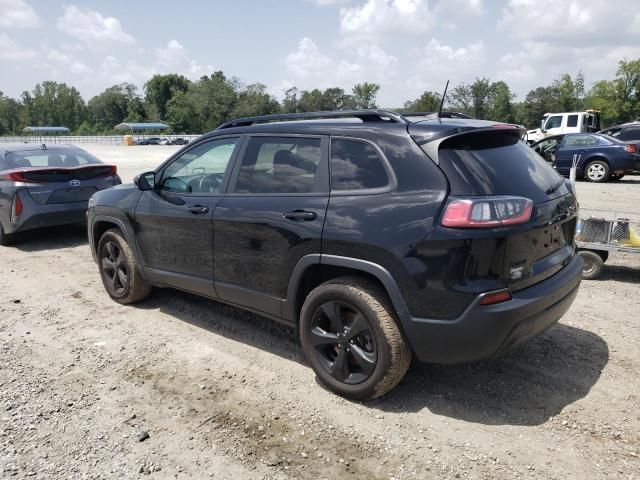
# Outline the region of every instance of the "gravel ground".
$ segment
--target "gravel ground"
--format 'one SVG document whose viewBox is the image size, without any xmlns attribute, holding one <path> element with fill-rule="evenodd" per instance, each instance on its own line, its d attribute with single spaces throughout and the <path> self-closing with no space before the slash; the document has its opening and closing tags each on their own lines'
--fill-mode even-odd
<svg viewBox="0 0 640 480">
<path fill-rule="evenodd" d="M 0 248 L 0 478 L 98 478 L 283 478 L 458 478 L 495 479 L 640 478 L 640 256 L 612 254 L 601 280 L 584 281 L 575 304 L 561 322 L 517 351 L 498 360 L 464 366 L 412 365 L 405 380 L 386 397 L 364 404 L 346 401 L 322 389 L 306 364 L 294 332 L 255 315 L 174 290 L 157 290 L 141 305 L 126 307 L 113 303 L 104 292 L 81 227 L 65 227 L 28 234 L 16 247 Z M 638 211 L 640 177 L 630 177 L 611 185 L 577 184 L 582 207 Z M 124 181 L 161 163 L 176 147 L 126 147 L 84 146 L 102 158 L 118 164 Z"/>
</svg>

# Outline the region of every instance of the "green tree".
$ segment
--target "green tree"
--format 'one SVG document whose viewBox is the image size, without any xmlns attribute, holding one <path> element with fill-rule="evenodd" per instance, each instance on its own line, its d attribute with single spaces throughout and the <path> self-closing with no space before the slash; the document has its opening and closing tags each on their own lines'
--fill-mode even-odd
<svg viewBox="0 0 640 480">
<path fill-rule="evenodd" d="M 137 93 L 137 87 L 127 82 L 107 88 L 105 91 L 89 100 L 87 106 L 89 123 L 96 126 L 98 130 L 107 131 L 113 129 L 114 126 L 124 121 L 130 122 L 135 121 L 142 121 L 144 118 L 144 108 L 142 100 Z"/>
<path fill-rule="evenodd" d="M 65 84 L 52 81 L 44 81 L 34 87 L 32 92 L 25 91 L 22 95 L 23 115 L 21 119 L 25 124 L 41 126 L 64 126 L 74 131 L 86 118 L 87 112 L 85 103 L 78 90 Z"/>
<path fill-rule="evenodd" d="M 556 91 L 558 103 L 559 111 L 565 112 L 583 110 L 584 90 L 584 75 L 580 71 L 574 80 L 569 74 L 564 74 L 558 79 L 554 80 L 551 87 Z"/>
<path fill-rule="evenodd" d="M 0 135 L 18 134 L 21 129 L 20 114 L 21 106 L 19 102 L 6 96 L 0 90 Z"/>
<path fill-rule="evenodd" d="M 441 96 L 439 93 L 430 91 L 425 91 L 421 96 L 414 100 L 405 102 L 404 106 L 404 110 L 408 112 L 430 112 L 437 111 L 439 108 L 441 100 Z"/>
<path fill-rule="evenodd" d="M 454 110 L 473 116 L 473 94 L 470 85 L 462 84 L 453 88 L 447 96 L 448 101 L 447 102 L 449 107 Z"/>
<path fill-rule="evenodd" d="M 176 74 L 168 74 L 166 75 L 155 75 L 145 83 L 144 88 L 146 102 L 151 106 L 150 113 L 159 120 L 164 120 L 167 110 L 167 104 L 173 96 L 178 92 L 184 92 L 188 90 L 191 82 L 184 76 Z"/>
<path fill-rule="evenodd" d="M 298 112 L 299 105 L 299 101 L 298 97 L 299 95 L 299 91 L 296 87 L 292 87 L 286 90 L 284 100 L 283 98 L 281 110 L 285 113 L 293 113 Z"/>
<path fill-rule="evenodd" d="M 365 82 L 366 83 L 357 84 L 352 88 L 353 103 L 354 107 L 360 109 L 365 109 L 376 108 L 376 98 L 381 85 L 373 83 Z"/>
<path fill-rule="evenodd" d="M 515 96 L 515 95 L 511 93 L 509 86 L 503 81 L 499 81 L 491 84 L 491 94 L 489 99 L 488 112 L 488 119 L 489 119 L 501 122 L 511 123 L 515 122 L 515 114 L 512 102 Z"/>
<path fill-rule="evenodd" d="M 236 102 L 232 112 L 232 117 L 243 117 L 272 114 L 280 112 L 280 106 L 276 99 L 266 92 L 267 88 L 264 84 L 258 83 L 246 86 L 238 94 Z"/>
</svg>

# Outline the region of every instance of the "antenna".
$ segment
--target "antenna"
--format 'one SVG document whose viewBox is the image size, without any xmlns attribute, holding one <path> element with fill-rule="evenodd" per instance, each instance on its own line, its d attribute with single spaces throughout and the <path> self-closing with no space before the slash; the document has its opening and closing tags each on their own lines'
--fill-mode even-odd
<svg viewBox="0 0 640 480">
<path fill-rule="evenodd" d="M 444 92 L 442 96 L 439 108 L 437 117 L 441 119 L 441 115 L 444 103 L 446 96 L 449 83 L 449 81 L 448 79 L 445 87 Z"/>
</svg>

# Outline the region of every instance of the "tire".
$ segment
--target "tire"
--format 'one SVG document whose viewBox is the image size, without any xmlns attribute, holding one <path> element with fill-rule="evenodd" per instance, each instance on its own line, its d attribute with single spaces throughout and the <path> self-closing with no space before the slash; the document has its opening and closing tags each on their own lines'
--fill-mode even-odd
<svg viewBox="0 0 640 480">
<path fill-rule="evenodd" d="M 14 235 L 6 234 L 1 224 L 0 225 L 0 246 L 6 246 L 11 244 L 15 242 L 15 237 Z"/>
<path fill-rule="evenodd" d="M 601 160 L 595 160 L 588 163 L 584 171 L 584 177 L 586 181 L 597 183 L 604 183 L 609 179 L 610 175 L 610 169 L 608 165 L 605 161 Z"/>
<path fill-rule="evenodd" d="M 343 277 L 325 283 L 314 289 L 307 297 L 301 310 L 300 329 L 301 342 L 307 360 L 320 380 L 327 388 L 341 396 L 354 400 L 370 400 L 385 394 L 401 381 L 410 365 L 412 352 L 395 319 L 393 310 L 382 288 L 370 281 L 356 277 Z"/>
<path fill-rule="evenodd" d="M 580 250 L 579 253 L 583 260 L 583 267 L 582 278 L 587 280 L 591 280 L 597 278 L 601 273 L 603 268 L 604 262 L 603 258 L 597 253 L 593 251 L 587 250 Z"/>
<path fill-rule="evenodd" d="M 117 229 L 110 229 L 103 234 L 98 244 L 98 260 L 100 275 L 105 289 L 111 298 L 120 304 L 131 304 L 145 299 L 151 293 L 151 287 L 144 279 L 131 249 L 122 235 L 121 231 Z"/>
</svg>

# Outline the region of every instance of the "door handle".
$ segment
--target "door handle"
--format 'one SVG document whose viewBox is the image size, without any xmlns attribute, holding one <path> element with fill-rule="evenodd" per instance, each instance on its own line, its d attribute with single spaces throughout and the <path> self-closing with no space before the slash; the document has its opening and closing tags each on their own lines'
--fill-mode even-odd
<svg viewBox="0 0 640 480">
<path fill-rule="evenodd" d="M 310 221 L 314 220 L 317 216 L 317 214 L 313 212 L 302 210 L 296 210 L 292 211 L 283 213 L 283 217 L 289 220 L 298 221 Z"/>
<path fill-rule="evenodd" d="M 192 213 L 193 214 L 204 214 L 209 212 L 209 208 L 206 206 L 199 205 L 196 205 L 188 207 L 188 211 Z"/>
</svg>

